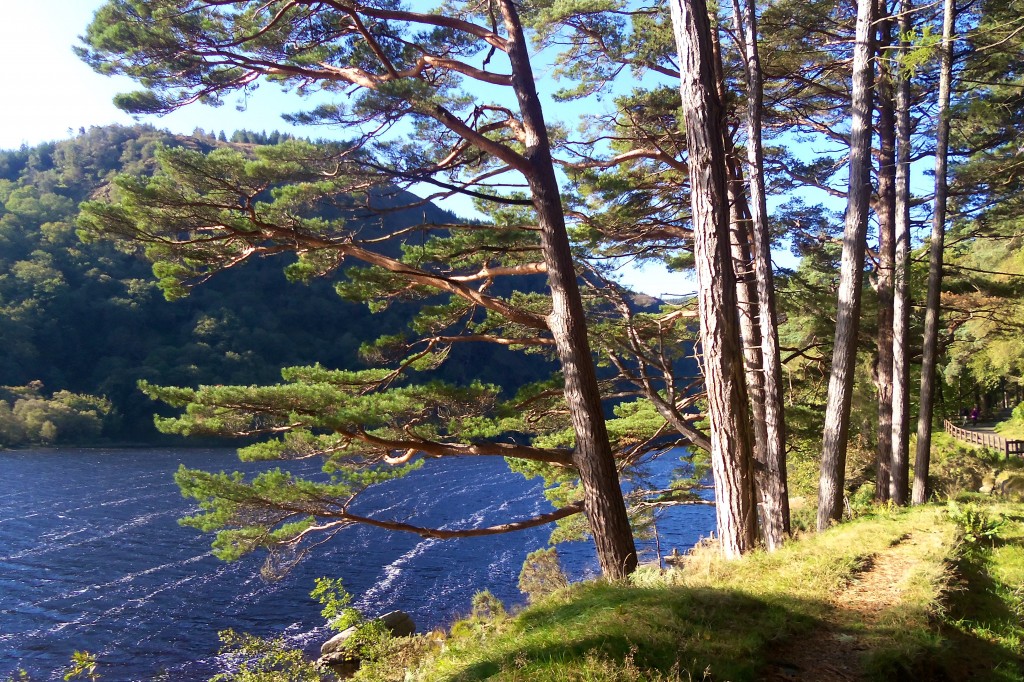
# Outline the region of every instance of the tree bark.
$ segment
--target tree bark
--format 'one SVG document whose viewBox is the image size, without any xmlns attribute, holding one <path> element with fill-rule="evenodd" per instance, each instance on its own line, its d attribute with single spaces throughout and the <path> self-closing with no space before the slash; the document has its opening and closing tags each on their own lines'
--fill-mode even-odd
<svg viewBox="0 0 1024 682">
<path fill-rule="evenodd" d="M 932 230 L 930 249 L 928 286 L 923 346 L 922 368 L 912 504 L 924 504 L 928 495 L 927 482 L 930 460 L 931 428 L 934 404 L 938 330 L 944 250 L 944 236 L 948 193 L 947 170 L 950 125 L 949 112 L 952 71 L 953 28 L 956 9 L 954 0 L 943 0 L 943 21 L 935 163 L 935 189 Z"/>
<path fill-rule="evenodd" d="M 898 159 L 895 181 L 895 200 L 896 238 L 894 262 L 893 327 L 892 457 L 891 461 L 889 499 L 896 504 L 906 505 L 908 497 L 910 400 L 909 383 L 909 348 L 910 290 L 908 285 L 910 266 L 910 195 L 909 188 L 911 145 L 910 99 L 910 76 L 900 68 L 898 73 L 896 97 L 897 149 Z M 911 47 L 907 38 L 910 34 L 912 4 L 911 0 L 901 0 L 899 17 L 900 55 L 906 54 Z"/>
<path fill-rule="evenodd" d="M 562 365 L 565 383 L 564 393 L 570 412 L 576 440 L 574 462 L 578 467 L 584 492 L 584 505 L 603 574 L 612 579 L 623 578 L 637 567 L 637 555 L 612 451 L 609 444 L 593 359 L 589 345 L 584 311 L 578 285 L 542 109 L 535 85 L 526 41 L 514 3 L 510 0 L 500 0 L 500 8 L 508 34 L 508 52 L 512 68 L 512 82 L 522 111 L 527 159 L 532 169 L 527 176 L 537 215 L 553 306 L 548 320 Z"/>
<path fill-rule="evenodd" d="M 671 0 L 670 5 L 681 74 L 680 93 L 686 128 L 703 364 L 707 387 L 712 446 L 712 467 L 715 481 L 717 522 L 722 550 L 726 557 L 736 557 L 754 547 L 756 542 L 755 501 L 750 427 L 736 319 L 735 278 L 731 265 L 722 108 L 715 86 L 714 59 L 708 13 L 704 0 Z"/>
<path fill-rule="evenodd" d="M 768 518 L 769 511 L 778 509 L 768 497 L 774 487 L 768 478 L 770 471 L 766 461 L 769 435 L 767 427 L 766 406 L 758 293 L 751 250 L 751 214 L 746 194 L 743 171 L 732 136 L 723 127 L 723 141 L 726 163 L 732 265 L 736 280 L 736 300 L 743 365 L 750 410 L 753 441 L 754 481 L 758 504 L 758 525 L 766 546 L 774 549 L 781 545 L 782 539 L 777 518 Z M 715 59 L 716 91 L 720 102 L 726 101 L 721 50 L 718 32 L 713 30 L 711 36 Z"/>
<path fill-rule="evenodd" d="M 896 174 L 895 145 L 896 129 L 893 79 L 894 71 L 890 57 L 893 21 L 884 0 L 880 0 L 878 9 L 886 15 L 878 24 L 878 130 L 879 144 L 878 167 L 878 192 L 876 206 L 878 237 L 877 294 L 878 299 L 875 385 L 877 389 L 878 415 L 875 500 L 879 502 L 888 501 L 890 492 L 890 472 L 893 442 L 893 321 L 894 317 L 893 272 L 895 253 L 895 190 Z"/>
<path fill-rule="evenodd" d="M 747 179 L 750 190 L 751 236 L 761 338 L 761 359 L 763 370 L 765 441 L 763 459 L 758 462 L 764 469 L 758 480 L 763 514 L 765 544 L 769 550 L 777 549 L 791 531 L 786 461 L 784 403 L 774 282 L 770 249 L 771 237 L 767 222 L 766 192 L 764 177 L 764 156 L 762 140 L 763 78 L 759 56 L 755 0 L 746 0 L 745 7 L 734 1 L 734 12 L 742 28 L 737 32 L 744 60 L 744 68 L 747 84 Z"/>
<path fill-rule="evenodd" d="M 864 265 L 865 245 L 870 197 L 870 158 L 873 78 L 872 45 L 874 0 L 858 0 L 858 7 L 853 65 L 852 124 L 849 166 L 849 189 L 844 231 L 835 338 L 825 417 L 817 522 L 818 529 L 823 530 L 842 516 L 849 417 L 855 369 Z"/>
<path fill-rule="evenodd" d="M 754 480 L 759 512 L 757 516 L 760 533 L 766 545 L 775 549 L 782 541 L 773 530 L 775 526 L 764 516 L 773 503 L 765 496 L 771 492 L 771 484 L 767 479 L 766 455 L 768 435 L 765 407 L 764 376 L 761 331 L 758 318 L 758 298 L 751 254 L 749 230 L 750 223 L 741 171 L 735 161 L 733 145 L 726 142 L 729 177 L 727 185 L 730 209 L 730 248 L 736 281 L 736 300 L 738 327 L 751 422 L 752 450 L 754 465 Z"/>
</svg>

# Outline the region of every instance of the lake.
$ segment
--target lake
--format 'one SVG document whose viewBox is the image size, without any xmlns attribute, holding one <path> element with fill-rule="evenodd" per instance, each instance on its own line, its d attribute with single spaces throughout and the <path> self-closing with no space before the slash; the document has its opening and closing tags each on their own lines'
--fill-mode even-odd
<svg viewBox="0 0 1024 682">
<path fill-rule="evenodd" d="M 504 535 L 444 541 L 366 527 L 346 529 L 278 582 L 265 582 L 259 575 L 262 555 L 227 564 L 212 557 L 208 548 L 212 537 L 178 525 L 177 519 L 193 510 L 192 502 L 182 498 L 171 477 L 180 464 L 211 470 L 258 470 L 260 465 L 238 463 L 233 450 L 72 449 L 0 451 L 0 680 L 23 668 L 36 680 L 59 680 L 74 650 L 88 650 L 98 657 L 103 682 L 164 679 L 186 682 L 205 680 L 224 669 L 226 661 L 218 655 L 218 631 L 229 628 L 262 636 L 284 635 L 294 645 L 313 651 L 329 636 L 317 604 L 307 596 L 318 576 L 342 577 L 357 607 L 372 617 L 397 608 L 409 612 L 422 632 L 468 612 L 473 593 L 487 588 L 510 606 L 523 602 L 516 585 L 522 562 L 528 552 L 546 545 L 550 527 Z M 549 510 L 538 481 L 527 481 L 494 458 L 432 460 L 420 470 L 365 494 L 364 509 L 377 508 L 380 516 L 448 528 L 480 527 Z M 663 554 L 676 547 L 683 551 L 714 529 L 714 509 L 706 505 L 676 508 L 657 525 Z M 565 569 L 574 579 L 595 575 L 598 570 L 591 543 L 572 543 L 559 548 Z M 641 558 L 653 558 L 652 542 L 641 545 Z M 656 465 L 664 470 L 679 461 L 670 455 Z"/>
</svg>

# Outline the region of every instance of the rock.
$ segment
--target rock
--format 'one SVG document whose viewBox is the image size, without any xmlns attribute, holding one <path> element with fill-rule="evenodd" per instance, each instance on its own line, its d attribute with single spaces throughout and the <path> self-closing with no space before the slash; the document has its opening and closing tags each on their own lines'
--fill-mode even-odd
<svg viewBox="0 0 1024 682">
<path fill-rule="evenodd" d="M 381 621 L 394 637 L 409 636 L 415 633 L 415 623 L 406 612 L 397 610 L 385 614 L 377 619 Z M 338 653 L 354 658 L 344 652 L 345 644 L 356 632 L 359 626 L 355 625 L 345 629 L 324 643 L 321 648 L 321 656 L 325 657 Z"/>
<path fill-rule="evenodd" d="M 670 566 L 682 566 L 686 560 L 686 556 L 680 553 L 677 548 L 674 548 L 670 554 L 664 556 L 664 562 Z"/>
<path fill-rule="evenodd" d="M 995 488 L 1001 494 L 1008 497 L 1019 500 L 1024 500 L 1024 474 L 1017 472 L 1002 472 L 996 480 Z"/>
<path fill-rule="evenodd" d="M 322 645 L 321 650 L 321 656 L 327 656 L 342 651 L 347 640 L 356 633 L 357 626 L 351 626 L 334 636 Z"/>
<path fill-rule="evenodd" d="M 316 665 L 320 668 L 326 668 L 337 674 L 340 678 L 345 679 L 354 675 L 361 665 L 361 661 L 343 652 L 337 652 L 322 656 L 317 660 Z"/>
<path fill-rule="evenodd" d="M 389 630 L 393 636 L 397 637 L 414 635 L 416 627 L 414 622 L 408 614 L 400 610 L 396 610 L 385 614 L 379 618 Z"/>
</svg>

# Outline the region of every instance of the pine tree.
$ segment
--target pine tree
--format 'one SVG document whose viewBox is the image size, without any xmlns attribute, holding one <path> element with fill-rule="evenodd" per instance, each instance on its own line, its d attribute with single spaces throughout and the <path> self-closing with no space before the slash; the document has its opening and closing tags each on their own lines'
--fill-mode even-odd
<svg viewBox="0 0 1024 682">
<path fill-rule="evenodd" d="M 752 445 L 738 329 L 733 314 L 735 307 L 735 281 L 730 252 L 725 149 L 722 128 L 722 104 L 718 98 L 708 9 L 701 0 L 673 0 L 671 7 L 680 65 L 682 106 L 686 123 L 688 159 L 694 232 L 694 257 L 697 271 L 703 369 L 707 385 L 712 447 L 711 453 L 716 487 L 716 508 L 720 538 L 726 556 L 735 557 L 752 548 L 756 542 L 756 504 L 754 486 Z"/>
<path fill-rule="evenodd" d="M 836 328 L 825 421 L 819 492 L 817 525 L 820 531 L 842 516 L 846 453 L 861 303 L 865 245 L 871 187 L 869 179 L 873 83 L 874 77 L 872 56 L 874 0 L 858 0 L 857 28 L 853 67 L 852 129 L 850 147 L 848 204 L 846 212 Z"/>
<path fill-rule="evenodd" d="M 337 2 L 317 4 L 200 2 L 181 13 L 178 3 L 119 0 L 103 6 L 87 31 L 82 57 L 103 72 L 126 74 L 144 82 L 150 89 L 118 97 L 118 105 L 137 113 L 169 111 L 197 100 L 220 102 L 228 92 L 243 90 L 262 78 L 333 92 L 353 87 L 354 103 L 325 105 L 293 118 L 296 122 L 375 123 L 341 156 L 365 163 L 363 175 L 377 187 L 392 182 L 428 182 L 445 194 L 462 192 L 480 199 L 532 206 L 542 259 L 526 269 L 547 272 L 552 308 L 544 313 L 520 310 L 468 285 L 491 277 L 425 275 L 354 245 L 315 239 L 316 225 L 271 225 L 264 231 L 253 194 L 247 226 L 229 225 L 230 237 L 192 238 L 181 250 L 224 247 L 222 265 L 263 250 L 243 236 L 271 237 L 303 255 L 296 270 L 331 271 L 343 256 L 359 258 L 416 287 L 438 289 L 507 318 L 509 324 L 523 324 L 549 333 L 563 369 L 564 393 L 575 435 L 573 462 L 582 480 L 585 508 L 604 574 L 620 578 L 636 566 L 635 551 L 607 434 L 547 134 L 522 28 L 513 3 L 503 0 L 479 16 L 474 6 L 454 6 L 444 15 Z M 468 101 L 458 87 L 463 78 L 509 88 L 517 103 Z M 418 145 L 402 145 L 379 136 L 403 118 L 417 126 Z M 487 183 L 515 174 L 527 198 L 501 197 Z M 488 70 L 494 52 L 507 55 L 508 73 Z M 373 159 L 357 151 L 373 144 L 383 150 Z M 172 278 L 184 273 L 171 267 L 162 271 Z M 304 231 L 303 243 L 290 238 Z M 175 268 L 194 260 L 184 256 Z"/>
<path fill-rule="evenodd" d="M 948 193 L 948 181 L 947 172 L 950 126 L 949 112 L 952 83 L 953 46 L 956 9 L 955 0 L 944 0 L 940 74 L 936 136 L 935 171 L 935 187 L 932 230 L 929 248 L 929 271 L 921 377 L 920 410 L 918 418 L 913 491 L 913 504 L 924 504 L 927 500 L 931 442 L 931 434 L 938 348 L 938 332 Z"/>
</svg>

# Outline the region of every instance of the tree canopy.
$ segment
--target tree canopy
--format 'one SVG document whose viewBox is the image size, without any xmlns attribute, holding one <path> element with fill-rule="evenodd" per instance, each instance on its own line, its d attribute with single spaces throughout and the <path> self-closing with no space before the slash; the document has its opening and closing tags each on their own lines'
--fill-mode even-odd
<svg viewBox="0 0 1024 682">
<path fill-rule="evenodd" d="M 59 375 L 27 376 L 22 360 L 2 360 L 11 387 L 41 378 L 49 390 L 107 394 L 118 411 L 134 372 L 148 392 L 185 412 L 160 423 L 166 432 L 267 438 L 242 452 L 247 458 L 323 458 L 324 480 L 297 480 L 275 470 L 253 481 L 182 471 L 181 484 L 207 508 L 190 522 L 221 533 L 224 554 L 267 545 L 283 556 L 302 554 L 294 543 L 354 522 L 344 502 L 375 481 L 435 457 L 503 455 L 523 473 L 545 475 L 555 511 L 502 525 L 503 531 L 584 510 L 606 575 L 622 576 L 636 564 L 626 506 L 695 502 L 693 480 L 672 491 L 620 490 L 619 480 L 640 458 L 682 443 L 711 453 L 723 548 L 738 554 L 761 541 L 775 549 L 789 529 L 788 490 L 819 491 L 819 527 L 840 518 L 853 487 L 870 480 L 877 500 L 908 501 L 908 423 L 918 394 L 921 402 L 914 500 L 926 499 L 932 394 L 938 397 L 937 419 L 1020 380 L 1018 184 L 1020 6 L 1017 0 L 914 8 L 911 3 L 741 2 L 709 9 L 697 0 L 675 0 L 670 8 L 630 2 L 446 3 L 418 12 L 394 3 L 110 0 L 87 28 L 79 55 L 102 73 L 130 75 L 143 89 L 117 99 L 136 115 L 166 112 L 199 101 L 220 104 L 255 87 L 282 86 L 307 105 L 292 122 L 335 126 L 336 140 L 312 142 L 263 133 L 174 138 L 146 128 L 101 149 L 74 142 L 6 154 L 0 161 L 5 276 L 0 280 L 1 330 L 14 358 L 38 360 L 48 319 L 88 285 L 86 330 L 100 319 L 101 288 L 127 312 L 155 292 L 144 275 L 111 279 L 103 267 L 144 252 L 165 295 L 193 310 L 236 275 L 254 300 L 273 290 L 302 305 L 287 327 L 246 322 L 257 304 L 228 302 L 193 319 L 189 344 L 154 352 L 132 336 L 133 363 L 96 368 L 117 392 Z M 697 273 L 698 294 L 660 307 L 617 286 L 612 271 L 623 259 L 656 260 Z M 327 288 L 364 305 L 341 331 L 324 321 L 338 316 L 314 301 Z M 551 123 L 537 86 L 584 113 L 577 127 Z M 287 277 L 317 295 L 288 297 L 289 287 L 265 283 L 265 257 L 279 256 Z M 474 200 L 478 214 L 469 220 L 438 211 L 430 201 L 457 195 Z M 117 239 L 121 252 L 98 240 L 74 243 L 69 214 L 86 197 L 82 235 Z M 276 383 L 257 348 L 282 346 L 283 383 Z M 792 271 L 772 271 L 772 240 L 800 258 Z M 339 340 L 333 351 L 295 341 L 295 335 Z M 557 83 L 535 77 L 537 62 L 553 62 Z M 933 365 L 957 390 L 933 391 Z M 110 182 L 112 148 L 128 174 Z M 935 156 L 935 193 L 919 180 Z M 933 250 L 928 298 L 921 253 Z M 919 358 L 923 363 L 920 394 L 909 391 Z M 66 352 L 87 352 L 89 341 L 70 340 Z M 688 360 L 696 344 L 700 377 Z"/>
</svg>

